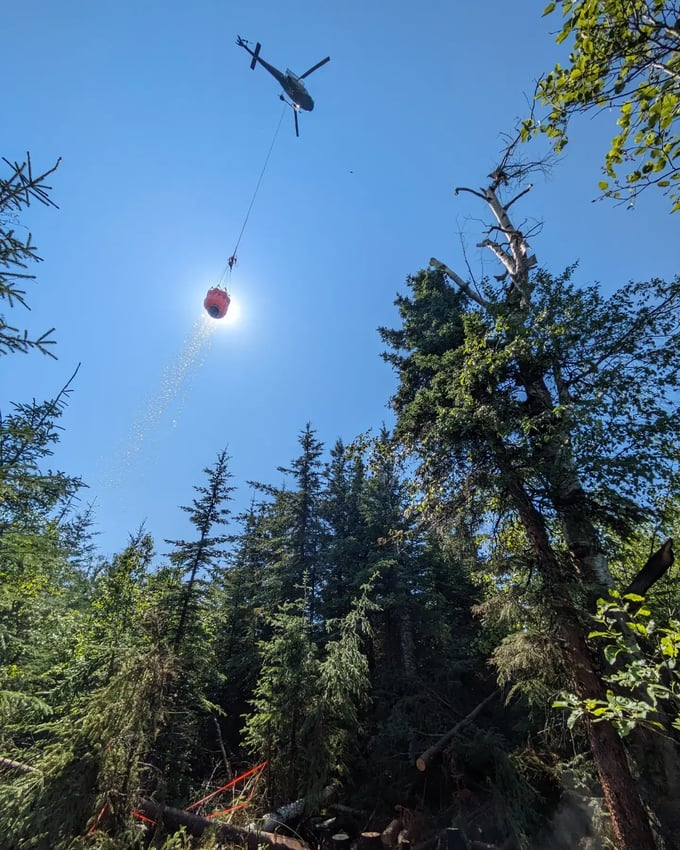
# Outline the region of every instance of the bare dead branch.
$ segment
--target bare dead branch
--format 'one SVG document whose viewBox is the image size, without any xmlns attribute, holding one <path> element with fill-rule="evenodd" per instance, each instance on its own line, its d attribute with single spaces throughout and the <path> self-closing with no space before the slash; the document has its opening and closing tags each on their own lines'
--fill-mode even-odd
<svg viewBox="0 0 680 850">
<path fill-rule="evenodd" d="M 520 199 L 529 192 L 533 189 L 533 185 L 531 182 L 525 189 L 520 192 L 511 200 L 505 204 L 505 208 L 506 212 L 516 201 Z"/>
<path fill-rule="evenodd" d="M 456 187 L 454 190 L 454 195 L 456 196 L 462 192 L 471 194 L 483 200 L 486 200 L 485 194 L 480 191 L 474 190 L 468 187 Z"/>
<path fill-rule="evenodd" d="M 446 274 L 466 295 L 480 306 L 486 310 L 491 311 L 491 304 L 484 299 L 470 288 L 469 284 L 447 266 L 435 258 L 430 258 L 430 266 Z"/>
</svg>

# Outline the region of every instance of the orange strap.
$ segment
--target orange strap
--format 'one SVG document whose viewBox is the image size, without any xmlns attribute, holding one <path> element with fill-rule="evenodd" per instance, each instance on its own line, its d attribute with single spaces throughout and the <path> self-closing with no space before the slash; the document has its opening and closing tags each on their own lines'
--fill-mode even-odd
<svg viewBox="0 0 680 850">
<path fill-rule="evenodd" d="M 227 814 L 240 809 L 247 807 L 250 803 L 254 795 L 259 779 L 262 774 L 261 769 L 253 784 L 247 799 L 243 802 L 228 808 L 207 815 L 208 819 L 213 818 L 223 814 Z M 266 766 L 266 762 L 259 766 L 262 770 Z"/>
<path fill-rule="evenodd" d="M 88 836 L 93 834 L 96 830 L 102 818 L 106 812 L 108 808 L 108 802 L 109 801 L 105 802 L 95 820 L 95 821 L 89 829 L 87 833 Z"/>
<path fill-rule="evenodd" d="M 250 802 L 250 797 L 247 801 L 243 802 L 231 807 L 211 813 L 206 815 L 207 819 L 211 819 L 221 815 L 230 813 L 248 806 Z"/>
<path fill-rule="evenodd" d="M 267 760 L 243 773 L 203 798 L 193 803 L 186 807 L 185 811 L 189 811 L 214 797 L 233 786 L 240 781 L 249 777 L 255 773 L 260 772 L 267 766 Z"/>
<path fill-rule="evenodd" d="M 141 813 L 139 811 L 133 810 L 132 815 L 140 820 L 144 821 L 153 825 L 157 825 L 157 822 Z"/>
</svg>

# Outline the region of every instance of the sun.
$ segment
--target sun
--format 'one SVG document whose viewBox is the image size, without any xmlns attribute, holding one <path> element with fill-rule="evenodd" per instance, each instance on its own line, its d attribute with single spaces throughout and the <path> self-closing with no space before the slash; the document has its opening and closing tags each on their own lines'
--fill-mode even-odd
<svg viewBox="0 0 680 850">
<path fill-rule="evenodd" d="M 231 297 L 231 299 L 227 313 L 223 320 L 222 320 L 224 324 L 234 324 L 238 323 L 241 317 L 241 306 L 240 301 Z"/>
</svg>

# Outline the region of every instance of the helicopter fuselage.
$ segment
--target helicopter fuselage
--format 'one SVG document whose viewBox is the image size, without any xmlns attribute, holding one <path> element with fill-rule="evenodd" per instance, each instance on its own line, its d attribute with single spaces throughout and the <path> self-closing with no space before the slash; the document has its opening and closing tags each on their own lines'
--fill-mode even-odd
<svg viewBox="0 0 680 850">
<path fill-rule="evenodd" d="M 284 73 L 258 56 L 256 61 L 263 66 L 271 75 L 275 77 L 294 105 L 298 108 L 307 111 L 312 111 L 314 107 L 314 102 L 300 79 L 289 69 Z"/>
<path fill-rule="evenodd" d="M 258 56 L 257 60 L 262 67 L 267 69 L 271 75 L 277 79 L 281 87 L 298 109 L 303 109 L 307 112 L 311 112 L 314 107 L 314 102 L 304 85 L 290 69 L 286 67 L 286 73 L 284 73 Z"/>
<path fill-rule="evenodd" d="M 252 51 L 245 41 L 240 39 L 237 43 L 245 49 L 253 58 L 253 62 L 259 64 L 267 70 L 279 83 L 286 94 L 287 94 L 295 108 L 311 112 L 314 108 L 314 102 L 312 98 L 309 94 L 302 81 L 296 74 L 289 69 L 284 73 L 271 64 L 259 57 L 259 50 Z M 250 65 L 254 68 L 254 64 Z"/>
</svg>

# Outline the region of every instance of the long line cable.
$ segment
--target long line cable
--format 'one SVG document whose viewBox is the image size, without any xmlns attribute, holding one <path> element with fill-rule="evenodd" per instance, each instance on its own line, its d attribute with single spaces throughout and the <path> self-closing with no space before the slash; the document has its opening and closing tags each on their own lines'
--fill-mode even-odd
<svg viewBox="0 0 680 850">
<path fill-rule="evenodd" d="M 230 260 L 236 261 L 237 251 L 248 221 L 271 156 L 287 106 L 284 106 L 273 137 L 266 156 L 265 161 L 259 176 L 238 237 L 233 251 Z M 230 274 L 234 263 L 228 262 L 221 277 L 221 282 L 225 282 Z"/>
</svg>

